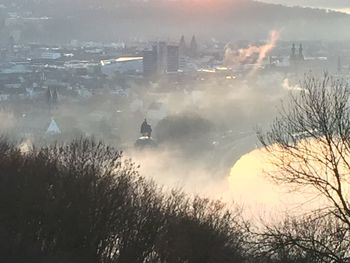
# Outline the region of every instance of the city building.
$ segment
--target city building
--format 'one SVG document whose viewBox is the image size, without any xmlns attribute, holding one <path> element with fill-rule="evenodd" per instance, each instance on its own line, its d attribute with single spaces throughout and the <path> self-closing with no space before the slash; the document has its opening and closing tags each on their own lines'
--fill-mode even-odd
<svg viewBox="0 0 350 263">
<path fill-rule="evenodd" d="M 171 73 L 178 72 L 179 68 L 179 46 L 166 43 L 162 41 L 154 45 L 153 45 L 151 50 L 143 50 L 143 72 L 145 77 L 151 77 L 157 75 L 162 75 L 167 73 Z"/>
<path fill-rule="evenodd" d="M 115 75 L 116 73 L 125 74 L 138 74 L 142 72 L 143 70 L 143 57 L 119 57 L 121 58 L 106 60 L 102 60 L 101 63 L 101 70 L 104 75 L 111 77 Z"/>
<path fill-rule="evenodd" d="M 167 50 L 167 72 L 169 73 L 174 72 L 178 72 L 179 68 L 179 47 L 174 45 L 168 45 Z"/>
<path fill-rule="evenodd" d="M 146 77 L 152 77 L 156 75 L 157 73 L 157 61 L 158 63 L 157 56 L 157 50 L 156 46 L 153 46 L 151 50 L 144 50 L 143 53 L 143 75 Z"/>
<path fill-rule="evenodd" d="M 167 65 L 168 65 L 167 61 L 168 55 L 167 57 L 168 48 L 167 43 L 163 41 L 161 41 L 157 43 L 157 66 L 158 72 L 159 74 L 163 74 L 167 72 Z"/>
</svg>

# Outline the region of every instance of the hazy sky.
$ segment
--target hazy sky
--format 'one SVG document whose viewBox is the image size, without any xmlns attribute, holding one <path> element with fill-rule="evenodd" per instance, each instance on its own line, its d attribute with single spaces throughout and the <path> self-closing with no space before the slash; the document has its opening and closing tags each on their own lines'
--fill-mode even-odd
<svg viewBox="0 0 350 263">
<path fill-rule="evenodd" d="M 260 1 L 272 3 L 282 4 L 295 6 L 296 5 L 297 5 L 320 8 L 329 8 L 342 11 L 350 12 L 350 1 L 348 0 L 260 0 Z"/>
</svg>

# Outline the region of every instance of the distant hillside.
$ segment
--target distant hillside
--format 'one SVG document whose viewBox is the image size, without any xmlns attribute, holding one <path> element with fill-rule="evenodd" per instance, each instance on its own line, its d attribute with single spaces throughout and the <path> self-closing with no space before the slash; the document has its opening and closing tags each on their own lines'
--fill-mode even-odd
<svg viewBox="0 0 350 263">
<path fill-rule="evenodd" d="M 349 0 L 258 0 L 264 2 L 271 3 L 295 6 L 298 5 L 302 6 L 319 7 L 338 8 L 349 8 L 350 4 Z"/>
<path fill-rule="evenodd" d="M 213 37 L 224 40 L 247 39 L 264 39 L 270 30 L 281 30 L 283 39 L 298 39 L 350 40 L 350 31 L 348 27 L 350 23 L 350 16 L 339 13 L 313 9 L 269 4 L 246 0 L 222 0 L 218 1 L 208 0 L 193 0 L 138 2 L 103 0 L 99 1 L 85 0 L 78 0 L 74 1 L 62 0 L 43 1 L 37 0 L 32 3 L 28 0 L 26 6 L 22 5 L 21 9 L 30 9 L 34 16 L 49 16 L 54 18 L 38 29 L 32 27 L 25 29 L 23 37 L 28 40 L 67 41 L 71 39 L 99 40 L 118 40 L 128 38 L 156 38 L 160 37 L 177 39 L 182 34 L 188 35 L 195 34 L 203 38 Z"/>
</svg>

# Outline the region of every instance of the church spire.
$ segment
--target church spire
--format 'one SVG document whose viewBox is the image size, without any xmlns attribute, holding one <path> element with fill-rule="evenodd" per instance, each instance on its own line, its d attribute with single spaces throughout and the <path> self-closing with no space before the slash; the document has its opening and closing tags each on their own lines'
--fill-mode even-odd
<svg viewBox="0 0 350 263">
<path fill-rule="evenodd" d="M 187 50 L 185 39 L 185 38 L 182 34 L 179 44 L 179 54 L 180 56 L 184 56 L 186 53 L 186 48 Z"/>
<path fill-rule="evenodd" d="M 299 50 L 299 58 L 300 60 L 304 60 L 303 49 L 302 43 L 301 45 L 300 43 Z"/>
<path fill-rule="evenodd" d="M 290 59 L 293 60 L 296 58 L 296 47 L 294 42 L 292 45 Z"/>
<path fill-rule="evenodd" d="M 194 58 L 196 58 L 198 54 L 198 47 L 195 35 L 193 35 L 191 40 L 190 47 L 190 56 Z"/>
</svg>

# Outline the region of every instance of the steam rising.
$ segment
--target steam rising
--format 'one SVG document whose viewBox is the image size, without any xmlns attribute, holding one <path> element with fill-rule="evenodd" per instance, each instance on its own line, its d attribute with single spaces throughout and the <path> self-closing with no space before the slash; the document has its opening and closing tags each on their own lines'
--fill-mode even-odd
<svg viewBox="0 0 350 263">
<path fill-rule="evenodd" d="M 249 176 L 249 171 L 240 170 L 233 173 L 237 180 L 228 179 L 233 164 L 240 159 L 237 165 L 241 167 L 243 155 L 255 149 L 257 141 L 254 130 L 255 125 L 263 126 L 269 123 L 276 114 L 276 107 L 287 93 L 284 84 L 285 75 L 278 73 L 260 74 L 254 78 L 241 80 L 238 78 L 230 81 L 224 80 L 209 79 L 186 89 L 174 89 L 159 93 L 156 88 L 141 89 L 131 86 L 126 97 L 121 97 L 101 94 L 83 98 L 78 102 L 62 96 L 58 106 L 49 115 L 43 102 L 33 115 L 23 115 L 23 111 L 18 113 L 18 107 L 9 108 L 8 112 L 2 112 L 0 116 L 3 121 L 0 124 L 1 130 L 10 129 L 17 140 L 23 139 L 20 148 L 24 153 L 30 150 L 32 142 L 35 145 L 57 140 L 67 141 L 82 135 L 90 135 L 124 151 L 125 155 L 140 165 L 140 174 L 153 179 L 160 185 L 167 189 L 180 188 L 190 194 L 198 194 L 231 202 L 235 202 L 255 206 L 259 195 L 254 200 L 248 190 L 260 183 L 256 177 Z M 154 139 L 159 143 L 159 147 L 151 151 L 138 151 L 132 148 L 139 135 L 139 128 L 145 116 L 152 126 Z M 168 117 L 176 116 L 179 121 L 169 130 L 160 128 L 163 119 L 148 119 L 148 110 L 153 103 L 161 104 L 162 114 L 165 112 Z M 51 121 L 52 116 L 63 133 L 50 139 L 45 133 Z M 136 100 L 140 106 L 136 111 L 130 107 Z M 194 116 L 202 121 L 187 122 Z M 261 57 L 267 52 L 267 47 L 261 49 Z M 203 124 L 207 123 L 210 129 L 203 130 Z M 183 133 L 188 130 L 192 133 Z"/>
<path fill-rule="evenodd" d="M 314 198 L 318 195 L 314 192 L 301 192 L 297 193 L 291 192 L 291 188 L 277 184 L 270 179 L 269 174 L 276 172 L 276 168 L 271 163 L 271 156 L 263 149 L 257 149 L 241 157 L 239 161 L 232 167 L 228 181 L 230 186 L 230 190 L 235 199 L 239 203 L 243 203 L 244 205 L 251 213 L 259 216 L 259 213 L 268 213 L 282 216 L 286 212 L 289 214 L 297 214 L 306 213 L 312 207 L 320 207 Z"/>
<path fill-rule="evenodd" d="M 291 86 L 290 81 L 287 77 L 286 79 L 284 79 L 282 86 L 285 90 L 292 91 L 300 91 L 304 90 L 299 86 L 301 85 L 295 84 L 297 85 L 292 85 Z"/>
<path fill-rule="evenodd" d="M 237 66 L 242 64 L 251 62 L 254 64 L 253 68 L 249 74 L 255 74 L 256 70 L 260 68 L 264 60 L 271 51 L 275 48 L 278 41 L 280 37 L 280 31 L 274 30 L 269 33 L 269 37 L 265 45 L 257 46 L 250 46 L 246 48 L 242 48 L 238 50 L 236 50 L 228 45 L 225 50 L 224 64 L 228 66 Z"/>
<path fill-rule="evenodd" d="M 260 207 L 264 207 L 266 211 L 281 211 L 286 210 L 290 214 L 296 214 L 305 213 L 317 209 L 322 209 L 330 206 L 329 201 L 320 194 L 320 190 L 315 189 L 316 183 L 309 186 L 306 182 L 302 185 L 298 184 L 293 185 L 298 188 L 291 188 L 291 185 L 277 184 L 271 180 L 271 176 L 277 176 L 277 178 L 283 178 L 282 181 L 287 180 L 290 172 L 303 174 L 307 174 L 312 178 L 319 178 L 319 182 L 326 181 L 335 186 L 339 183 L 337 178 L 332 176 L 331 168 L 327 163 L 322 160 L 328 158 L 329 150 L 323 143 L 315 139 L 301 139 L 294 148 L 290 148 L 288 152 L 277 145 L 270 146 L 269 152 L 263 149 L 259 149 L 243 156 L 232 168 L 229 180 L 231 188 L 236 200 L 240 200 L 250 206 Z M 349 199 L 350 182 L 347 180 L 348 170 L 348 164 L 349 154 L 341 157 L 339 152 L 334 153 L 337 163 L 337 167 L 340 174 L 343 194 Z M 332 197 L 337 198 L 335 192 L 329 191 Z"/>
</svg>

